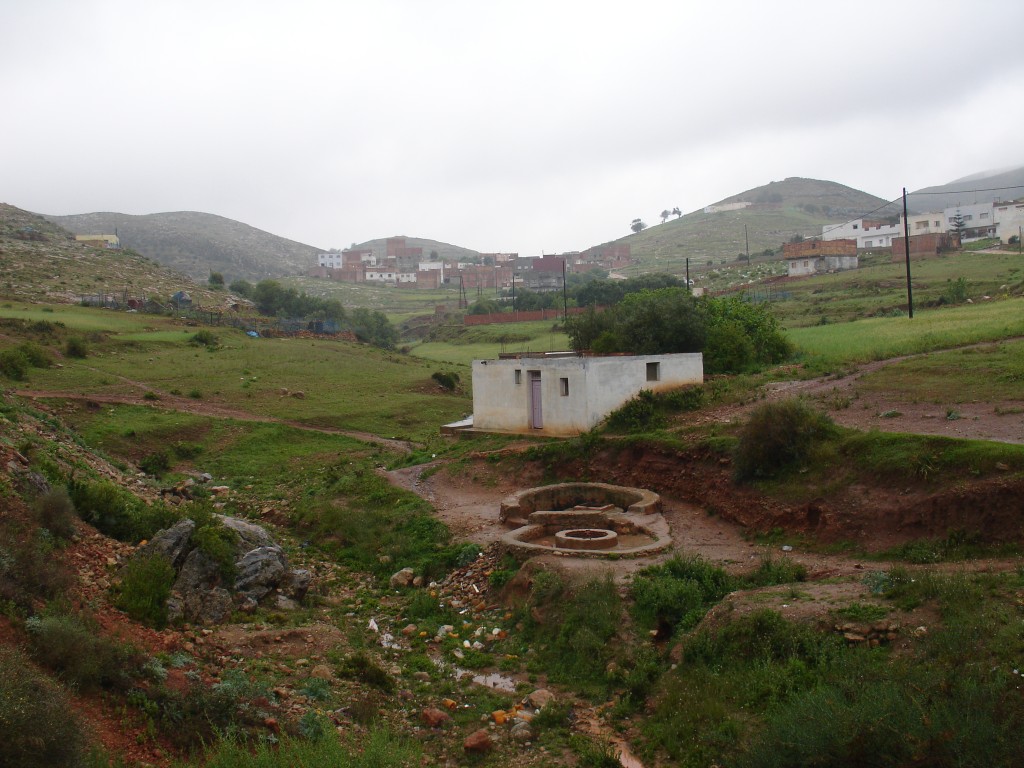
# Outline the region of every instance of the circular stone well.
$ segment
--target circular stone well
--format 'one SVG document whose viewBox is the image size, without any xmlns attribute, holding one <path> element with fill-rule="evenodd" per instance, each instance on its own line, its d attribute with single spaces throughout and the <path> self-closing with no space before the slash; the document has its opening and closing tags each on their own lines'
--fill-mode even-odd
<svg viewBox="0 0 1024 768">
<path fill-rule="evenodd" d="M 606 529 L 584 528 L 586 529 L 571 529 L 555 532 L 555 546 L 562 549 L 579 550 L 595 550 L 612 549 L 617 546 L 618 535 L 615 531 Z"/>
</svg>

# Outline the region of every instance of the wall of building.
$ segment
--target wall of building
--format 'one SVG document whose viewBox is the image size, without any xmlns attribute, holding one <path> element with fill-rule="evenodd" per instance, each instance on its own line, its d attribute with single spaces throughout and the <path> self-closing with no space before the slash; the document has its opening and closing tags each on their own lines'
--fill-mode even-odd
<svg viewBox="0 0 1024 768">
<path fill-rule="evenodd" d="M 587 357 L 571 355 L 563 357 L 527 357 L 499 360 L 473 361 L 472 380 L 474 403 L 474 428 L 502 432 L 530 433 L 560 436 L 580 434 L 594 427 L 609 413 L 624 404 L 642 390 L 660 391 L 703 382 L 702 354 Z M 543 419 L 543 428 L 531 428 L 531 371 L 539 371 Z M 648 364 L 657 365 L 657 380 L 648 380 Z"/>
<path fill-rule="evenodd" d="M 996 203 L 993 207 L 993 213 L 996 223 L 997 235 L 1003 243 L 1007 243 L 1011 237 L 1020 237 L 1024 224 L 1024 201 L 1014 203 Z"/>
<path fill-rule="evenodd" d="M 783 254 L 785 258 L 812 258 L 825 255 L 841 256 L 846 255 L 857 255 L 857 241 L 853 239 L 840 239 L 827 241 L 815 240 L 807 240 L 796 243 L 785 243 L 783 247 Z"/>
</svg>

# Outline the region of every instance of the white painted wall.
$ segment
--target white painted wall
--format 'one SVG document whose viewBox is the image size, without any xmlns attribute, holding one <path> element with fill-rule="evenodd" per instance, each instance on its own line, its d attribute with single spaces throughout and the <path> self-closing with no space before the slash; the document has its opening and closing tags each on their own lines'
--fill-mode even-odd
<svg viewBox="0 0 1024 768">
<path fill-rule="evenodd" d="M 912 215 L 908 217 L 909 225 L 909 233 L 911 237 L 922 234 L 943 234 L 947 232 L 948 226 L 944 212 L 933 212 L 916 215 Z M 904 228 L 904 222 L 902 214 L 899 221 L 899 236 L 902 236 Z"/>
<path fill-rule="evenodd" d="M 505 432 L 525 432 L 550 435 L 572 435 L 587 431 L 597 425 L 604 417 L 643 390 L 661 391 L 703 382 L 702 354 L 696 353 L 671 355 L 584 357 L 572 355 L 561 357 L 527 357 L 503 360 L 477 360 L 472 363 L 472 380 L 474 405 L 473 428 Z M 543 429 L 535 429 L 530 426 L 530 371 L 540 372 L 543 415 Z M 648 363 L 658 364 L 658 380 L 648 381 Z M 563 394 L 562 378 L 566 380 L 568 394 Z M 516 370 L 520 376 L 516 384 Z"/>
<path fill-rule="evenodd" d="M 1015 203 L 994 203 L 993 212 L 997 229 L 997 235 L 1003 243 L 1007 243 L 1011 237 L 1020 236 L 1022 228 L 1024 228 L 1024 201 Z"/>
</svg>

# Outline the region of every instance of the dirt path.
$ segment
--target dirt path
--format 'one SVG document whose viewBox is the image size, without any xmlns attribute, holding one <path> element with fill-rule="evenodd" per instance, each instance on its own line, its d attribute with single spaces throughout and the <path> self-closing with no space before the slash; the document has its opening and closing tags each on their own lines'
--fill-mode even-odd
<svg viewBox="0 0 1024 768">
<path fill-rule="evenodd" d="M 400 453 L 410 453 L 417 447 L 412 442 L 381 437 L 367 432 L 312 425 L 297 421 L 269 416 L 256 415 L 250 412 L 200 400 L 162 393 L 139 383 L 146 392 L 153 392 L 158 396 L 157 400 L 146 399 L 143 395 L 106 395 L 59 391 L 14 390 L 14 395 L 33 400 L 61 399 L 89 403 L 104 404 L 137 405 L 190 414 L 250 422 L 275 423 L 306 431 L 345 436 L 358 440 L 383 446 Z"/>
<path fill-rule="evenodd" d="M 1024 401 L 963 403 L 956 406 L 956 418 L 950 418 L 945 405 L 922 402 L 917 403 L 858 390 L 857 385 L 860 379 L 887 366 L 935 353 L 982 347 L 991 343 L 987 342 L 924 353 L 902 356 L 860 365 L 847 375 L 769 383 L 762 389 L 764 399 L 741 405 L 731 405 L 697 413 L 697 423 L 728 423 L 742 418 L 760 402 L 802 396 L 814 399 L 840 425 L 865 431 L 874 429 L 878 431 L 942 436 L 1019 444 L 1024 443 Z"/>
</svg>

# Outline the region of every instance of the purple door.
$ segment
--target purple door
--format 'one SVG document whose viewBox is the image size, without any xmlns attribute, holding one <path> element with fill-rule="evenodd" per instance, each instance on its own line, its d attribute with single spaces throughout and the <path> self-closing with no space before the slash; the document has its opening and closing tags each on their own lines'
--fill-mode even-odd
<svg viewBox="0 0 1024 768">
<path fill-rule="evenodd" d="M 543 419 L 541 387 L 541 375 L 539 371 L 529 371 L 530 395 L 530 400 L 529 404 L 530 412 L 530 428 L 543 429 Z"/>
</svg>

